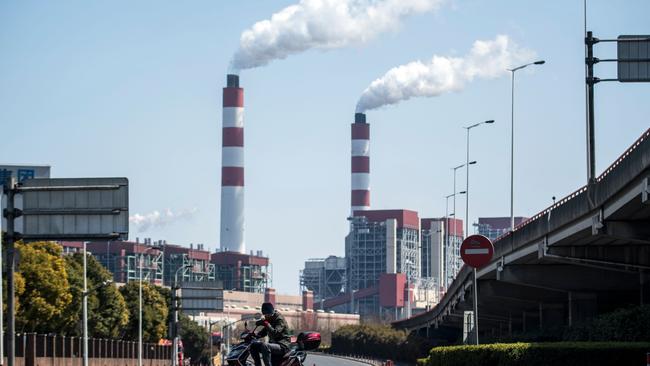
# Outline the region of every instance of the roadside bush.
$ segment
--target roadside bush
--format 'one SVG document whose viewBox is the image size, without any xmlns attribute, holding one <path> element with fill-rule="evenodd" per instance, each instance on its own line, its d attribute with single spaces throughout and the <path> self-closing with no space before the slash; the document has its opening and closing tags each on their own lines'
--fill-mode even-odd
<svg viewBox="0 0 650 366">
<path fill-rule="evenodd" d="M 559 342 L 555 343 L 527 343 L 493 344 L 474 346 L 458 346 L 438 347 L 432 348 L 427 359 L 418 360 L 418 366 L 513 366 L 517 365 L 536 366 L 552 365 L 556 366 L 631 365 L 642 365 L 645 361 L 646 353 L 650 348 L 650 343 L 632 342 L 627 343 L 619 342 Z"/>
<path fill-rule="evenodd" d="M 605 342 L 609 341 L 630 342 L 650 342 L 650 305 L 623 308 L 601 315 L 590 321 L 576 324 L 572 326 L 553 326 L 505 337 L 491 337 L 487 335 L 482 337 L 483 343 L 502 343 L 525 342 L 531 343 L 540 342 L 579 341 L 600 341 Z"/>
<path fill-rule="evenodd" d="M 414 362 L 420 357 L 426 356 L 429 349 L 433 346 L 430 341 L 424 338 L 413 335 L 409 335 L 404 331 L 400 330 L 396 330 L 386 325 L 375 325 L 363 324 L 361 325 L 350 325 L 344 326 L 332 333 L 332 343 L 329 351 L 333 353 L 362 355 L 371 357 Z"/>
<path fill-rule="evenodd" d="M 589 335 L 589 340 L 602 341 L 629 341 L 633 342 L 644 341 L 650 341 L 650 307 L 649 305 L 620 309 L 610 313 L 602 315 L 595 320 L 590 328 Z"/>
</svg>

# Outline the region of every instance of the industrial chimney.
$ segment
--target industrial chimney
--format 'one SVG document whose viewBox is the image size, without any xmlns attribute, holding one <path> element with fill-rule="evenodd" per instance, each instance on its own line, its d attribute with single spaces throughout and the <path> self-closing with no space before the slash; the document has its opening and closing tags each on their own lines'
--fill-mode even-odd
<svg viewBox="0 0 650 366">
<path fill-rule="evenodd" d="M 230 251 L 245 253 L 244 232 L 244 150 L 243 109 L 243 89 L 239 87 L 239 75 L 227 74 L 227 87 L 223 88 L 223 110 L 222 151 L 221 208 L 220 244 L 222 251 Z"/>
<path fill-rule="evenodd" d="M 369 144 L 370 140 L 369 131 L 369 126 L 366 122 L 366 115 L 363 113 L 356 113 L 354 122 L 351 126 L 351 212 L 352 217 L 355 211 L 370 209 L 370 187 L 369 174 L 370 170 L 369 155 Z"/>
</svg>

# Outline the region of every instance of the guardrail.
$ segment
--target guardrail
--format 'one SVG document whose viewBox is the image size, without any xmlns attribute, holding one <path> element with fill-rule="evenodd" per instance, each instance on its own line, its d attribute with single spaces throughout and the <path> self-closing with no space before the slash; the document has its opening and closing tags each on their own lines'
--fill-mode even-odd
<svg viewBox="0 0 650 366">
<path fill-rule="evenodd" d="M 16 334 L 16 357 L 17 365 L 38 365 L 42 366 L 55 365 L 81 365 L 83 357 L 83 338 L 54 335 L 48 335 L 31 333 Z M 135 365 L 137 362 L 138 342 L 121 340 L 88 338 L 88 356 L 90 365 Z M 143 343 L 143 364 L 149 366 L 167 365 L 172 356 L 172 347 L 149 343 Z M 5 344 L 7 339 L 5 335 Z"/>
<path fill-rule="evenodd" d="M 363 363 L 374 366 L 395 366 L 395 362 L 389 359 L 385 360 L 367 357 L 368 356 L 356 355 L 344 355 L 329 353 L 321 353 L 328 356 L 345 359 L 358 362 Z"/>
</svg>

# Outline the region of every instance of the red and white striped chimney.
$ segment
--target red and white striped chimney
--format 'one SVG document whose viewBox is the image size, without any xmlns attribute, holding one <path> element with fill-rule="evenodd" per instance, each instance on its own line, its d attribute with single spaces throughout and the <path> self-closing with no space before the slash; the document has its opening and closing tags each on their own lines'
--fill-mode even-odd
<svg viewBox="0 0 650 366">
<path fill-rule="evenodd" d="M 220 244 L 222 251 L 229 251 L 245 253 L 244 230 L 244 140 L 243 117 L 243 89 L 239 87 L 239 75 L 227 74 L 227 87 L 223 88 L 223 105 L 222 154 L 221 209 Z"/>
<path fill-rule="evenodd" d="M 366 115 L 363 113 L 355 113 L 355 121 L 351 126 L 351 206 L 352 216 L 356 210 L 370 210 L 370 184 L 369 175 L 370 177 L 369 148 L 370 139 L 369 132 L 369 126 L 366 122 Z"/>
</svg>

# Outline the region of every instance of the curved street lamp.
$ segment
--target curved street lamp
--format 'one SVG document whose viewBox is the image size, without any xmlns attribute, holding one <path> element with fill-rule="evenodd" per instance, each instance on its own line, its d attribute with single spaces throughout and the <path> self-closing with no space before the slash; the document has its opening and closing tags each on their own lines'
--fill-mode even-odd
<svg viewBox="0 0 650 366">
<path fill-rule="evenodd" d="M 519 70 L 523 69 L 531 65 L 541 65 L 545 64 L 545 60 L 540 60 L 533 62 L 529 63 L 507 70 L 511 72 L 511 171 L 510 210 L 510 218 L 511 224 L 510 231 L 514 231 L 514 164 L 514 101 L 515 79 L 515 72 Z"/>
</svg>

